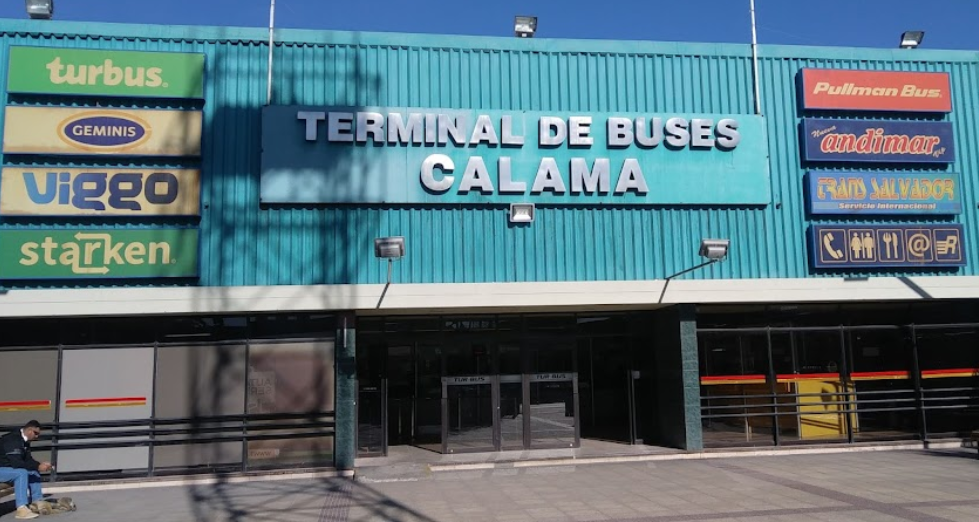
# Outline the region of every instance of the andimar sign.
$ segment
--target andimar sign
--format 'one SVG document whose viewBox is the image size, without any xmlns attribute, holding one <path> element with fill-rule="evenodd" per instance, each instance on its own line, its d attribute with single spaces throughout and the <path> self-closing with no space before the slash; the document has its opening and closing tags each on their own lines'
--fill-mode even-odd
<svg viewBox="0 0 979 522">
<path fill-rule="evenodd" d="M 195 169 L 143 168 L 139 169 L 34 167 L 4 167 L 0 173 L 0 216 L 81 216 L 104 217 L 181 216 L 200 216 L 200 171 Z"/>
<path fill-rule="evenodd" d="M 86 95 L 148 97 L 195 99 L 203 98 L 204 67 L 205 57 L 200 53 L 153 52 L 139 51 L 116 51 L 88 49 L 11 46 L 9 53 L 7 88 L 8 92 L 65 95 Z"/>
<path fill-rule="evenodd" d="M 827 109 L 846 110 L 931 112 L 946 113 L 952 110 L 949 73 L 940 72 L 918 72 L 872 71 L 803 68 L 801 72 L 802 105 L 804 109 Z"/>
<path fill-rule="evenodd" d="M 753 115 L 693 114 L 588 113 L 521 111 L 491 111 L 377 107 L 369 108 L 274 106 L 263 108 L 262 132 L 261 201 L 265 203 L 501 203 L 519 201 L 591 204 L 766 204 L 771 201 L 764 119 Z"/>
<path fill-rule="evenodd" d="M 145 156 L 199 156 L 201 151 L 202 113 L 197 110 L 156 110 L 69 108 L 6 106 L 3 145 L 3 153 L 32 154 Z"/>
<path fill-rule="evenodd" d="M 195 229 L 107 229 L 16 229 L 0 230 L 0 279 L 63 279 L 86 278 L 155 278 L 196 277 L 198 273 L 198 247 L 199 231 Z"/>
<path fill-rule="evenodd" d="M 956 161 L 952 124 L 948 122 L 816 119 L 808 118 L 803 120 L 802 133 L 803 159 L 809 161 L 858 161 L 862 162 L 949 163 Z"/>
</svg>

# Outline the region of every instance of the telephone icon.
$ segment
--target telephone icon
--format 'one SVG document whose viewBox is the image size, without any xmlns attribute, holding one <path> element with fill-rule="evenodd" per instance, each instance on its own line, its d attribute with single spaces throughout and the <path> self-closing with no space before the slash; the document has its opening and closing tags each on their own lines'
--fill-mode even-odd
<svg viewBox="0 0 979 522">
<path fill-rule="evenodd" d="M 833 245 L 834 237 L 831 232 L 824 233 L 822 241 L 824 249 L 832 258 L 837 260 L 841 259 L 845 256 L 842 251 L 834 248 Z"/>
</svg>

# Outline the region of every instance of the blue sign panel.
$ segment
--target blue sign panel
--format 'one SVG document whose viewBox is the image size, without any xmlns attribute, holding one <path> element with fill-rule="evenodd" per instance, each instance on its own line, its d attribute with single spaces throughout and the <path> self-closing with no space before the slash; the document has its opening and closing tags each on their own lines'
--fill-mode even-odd
<svg viewBox="0 0 979 522">
<path fill-rule="evenodd" d="M 260 197 L 263 203 L 495 203 L 524 202 L 571 204 L 695 204 L 699 205 L 768 204 L 771 199 L 765 121 L 754 115 L 587 113 L 432 109 L 396 107 L 323 107 L 271 106 L 263 109 L 262 134 L 263 142 Z"/>
<path fill-rule="evenodd" d="M 807 161 L 857 161 L 861 162 L 950 163 L 955 161 L 955 149 L 951 122 L 841 120 L 808 118 L 803 120 L 802 133 L 803 159 Z"/>
<path fill-rule="evenodd" d="M 925 267 L 964 266 L 966 262 L 963 242 L 963 226 L 959 224 L 940 224 L 936 225 L 815 225 L 810 228 L 813 268 L 892 267 Z"/>
<path fill-rule="evenodd" d="M 815 215 L 824 214 L 958 214 L 962 212 L 959 175 L 951 173 L 877 173 L 855 172 L 813 172 L 808 173 L 810 213 Z"/>
</svg>

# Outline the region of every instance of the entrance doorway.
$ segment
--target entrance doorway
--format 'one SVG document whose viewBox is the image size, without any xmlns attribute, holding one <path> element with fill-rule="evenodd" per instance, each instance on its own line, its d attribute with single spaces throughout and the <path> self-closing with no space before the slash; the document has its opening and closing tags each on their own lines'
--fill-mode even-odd
<svg viewBox="0 0 979 522">
<path fill-rule="evenodd" d="M 388 445 L 410 445 L 440 453 L 457 453 L 579 447 L 582 437 L 629 444 L 637 442 L 636 377 L 629 331 L 621 331 L 625 315 L 612 321 L 589 317 L 586 321 L 574 315 L 550 316 L 513 316 L 407 319 L 364 319 L 365 325 L 379 325 L 372 328 L 358 325 L 358 382 L 363 391 L 358 404 L 361 431 L 359 455 L 386 455 Z M 370 436 L 384 433 L 381 442 Z"/>
<path fill-rule="evenodd" d="M 443 412 L 442 453 L 536 449 L 562 447 L 578 447 L 580 440 L 577 386 L 577 375 L 572 372 L 534 374 L 465 376 L 443 377 Z"/>
</svg>

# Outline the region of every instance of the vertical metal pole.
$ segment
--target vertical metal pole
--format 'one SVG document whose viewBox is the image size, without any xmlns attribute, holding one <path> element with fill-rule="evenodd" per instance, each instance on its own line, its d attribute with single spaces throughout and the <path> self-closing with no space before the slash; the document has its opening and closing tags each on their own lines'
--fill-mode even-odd
<svg viewBox="0 0 979 522">
<path fill-rule="evenodd" d="M 916 407 L 919 417 L 919 422 L 920 436 L 922 441 L 928 441 L 928 434 L 924 398 L 924 393 L 921 380 L 921 369 L 918 354 L 916 328 L 914 324 L 910 324 L 910 345 L 912 352 L 912 379 L 914 390 Z"/>
<path fill-rule="evenodd" d="M 60 407 L 62 395 L 63 362 L 64 356 L 64 346 L 60 342 L 57 348 L 57 370 L 54 406 L 54 423 L 52 431 L 52 441 L 51 462 L 55 467 L 51 471 L 49 480 L 53 482 L 57 480 L 57 472 L 59 452 L 57 446 L 59 442 L 58 434 L 60 430 Z"/>
<path fill-rule="evenodd" d="M 154 456 L 156 448 L 155 444 L 156 438 L 155 432 L 156 406 L 158 398 L 157 389 L 157 378 L 159 350 L 159 342 L 155 340 L 153 350 L 153 371 L 151 387 L 153 399 L 150 405 L 151 407 L 149 427 L 150 431 L 150 435 L 148 461 L 148 475 L 153 477 L 155 468 L 155 458 Z"/>
<path fill-rule="evenodd" d="M 858 400 L 856 387 L 855 383 L 853 387 L 852 400 L 848 380 L 852 370 L 850 367 L 848 356 L 848 351 L 852 349 L 852 342 L 848 344 L 847 339 L 852 337 L 852 331 L 841 325 L 839 328 L 840 335 L 841 363 L 838 367 L 841 387 L 845 401 L 844 412 L 844 424 L 847 434 L 847 439 L 849 444 L 854 444 L 854 432 L 851 415 L 856 415 L 857 406 L 856 401 Z"/>
<path fill-rule="evenodd" d="M 772 344 L 771 326 L 766 326 L 766 338 L 768 366 L 768 379 L 770 383 L 770 392 L 772 396 L 773 416 L 773 434 L 775 446 L 780 446 L 780 431 L 778 405 L 778 390 L 777 375 L 774 368 Z"/>
<path fill-rule="evenodd" d="M 760 81 L 759 76 L 757 56 L 757 37 L 755 15 L 755 4 L 754 0 L 750 0 L 751 27 L 752 33 L 752 50 L 753 72 L 755 107 L 755 112 L 757 115 L 761 115 L 760 87 L 759 85 Z"/>
<path fill-rule="evenodd" d="M 269 34 L 268 70 L 267 91 L 267 101 L 266 105 L 271 105 L 272 89 L 273 61 L 273 53 L 274 45 L 273 41 L 274 37 L 274 24 L 275 0 L 271 0 L 270 5 Z"/>
<path fill-rule="evenodd" d="M 251 363 L 250 357 L 251 353 L 250 331 L 245 341 L 245 361 L 246 361 L 244 374 L 245 392 L 243 395 L 243 413 L 241 429 L 242 441 L 242 454 L 241 471 L 247 471 L 249 463 L 248 455 L 249 453 L 249 443 L 248 420 L 251 413 L 248 409 L 249 397 L 251 393 L 249 384 Z"/>
</svg>

